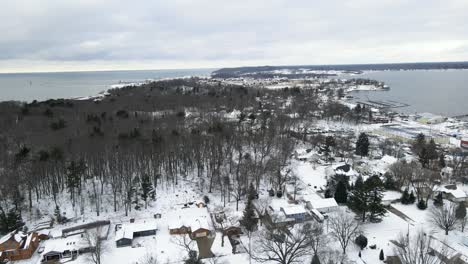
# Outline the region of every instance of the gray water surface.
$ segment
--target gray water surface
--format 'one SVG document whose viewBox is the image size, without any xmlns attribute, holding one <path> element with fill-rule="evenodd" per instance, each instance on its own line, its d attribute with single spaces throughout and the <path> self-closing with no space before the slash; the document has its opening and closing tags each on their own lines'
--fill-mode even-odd
<svg viewBox="0 0 468 264">
<path fill-rule="evenodd" d="M 395 110 L 408 113 L 423 112 L 427 112 L 449 116 L 463 115 L 468 114 L 468 70 L 415 70 L 411 71 L 393 71 L 367 72 L 361 75 L 351 76 L 355 78 L 368 78 L 383 81 L 390 86 L 390 91 L 361 91 L 352 93 L 353 96 L 362 100 L 389 100 L 410 104 L 407 107 L 395 109 Z"/>
<path fill-rule="evenodd" d="M 60 98 L 70 98 L 95 95 L 111 88 L 111 85 L 121 82 L 142 82 L 148 79 L 154 79 L 178 77 L 193 76 L 208 76 L 214 69 L 184 69 L 182 70 L 153 70 L 131 71 L 106 71 L 84 72 L 37 73 L 28 73 L 0 74 L 0 101 L 12 100 L 19 101 L 25 101 L 53 99 Z"/>
</svg>

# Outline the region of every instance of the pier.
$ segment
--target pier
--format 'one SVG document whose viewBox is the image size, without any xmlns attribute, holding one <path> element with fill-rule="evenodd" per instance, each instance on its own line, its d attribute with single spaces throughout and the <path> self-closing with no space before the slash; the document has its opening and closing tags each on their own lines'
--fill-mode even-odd
<svg viewBox="0 0 468 264">
<path fill-rule="evenodd" d="M 360 101 L 356 102 L 367 107 L 371 107 L 381 109 L 400 108 L 409 106 L 408 104 L 394 101 L 381 101 L 373 100 L 369 100 L 367 101 Z"/>
</svg>

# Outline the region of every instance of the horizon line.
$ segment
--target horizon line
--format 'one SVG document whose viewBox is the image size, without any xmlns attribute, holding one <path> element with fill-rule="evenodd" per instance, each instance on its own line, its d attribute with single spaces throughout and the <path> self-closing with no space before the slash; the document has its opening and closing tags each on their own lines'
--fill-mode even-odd
<svg viewBox="0 0 468 264">
<path fill-rule="evenodd" d="M 84 70 L 46 71 L 0 71 L 0 75 L 11 74 L 35 74 L 58 73 L 78 73 L 101 72 L 114 72 L 137 71 L 165 71 L 188 70 L 210 70 L 229 69 L 236 68 L 259 67 L 292 67 L 311 66 L 315 67 L 324 66 L 357 66 L 374 65 L 378 65 L 419 64 L 439 64 L 448 63 L 452 64 L 457 63 L 468 63 L 468 60 L 464 60 L 460 61 L 439 61 L 399 62 L 372 63 L 354 63 L 332 64 L 288 64 L 284 65 L 278 64 L 268 64 L 249 66 L 244 65 L 242 66 L 218 67 L 211 67 L 189 68 L 161 68 L 157 69 L 153 68 L 135 69 L 113 69 Z"/>
</svg>

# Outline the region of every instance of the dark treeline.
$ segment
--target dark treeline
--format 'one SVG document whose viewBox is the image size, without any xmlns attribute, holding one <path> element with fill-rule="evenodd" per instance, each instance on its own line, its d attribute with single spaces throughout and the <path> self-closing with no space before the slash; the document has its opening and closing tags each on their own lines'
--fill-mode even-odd
<svg viewBox="0 0 468 264">
<path fill-rule="evenodd" d="M 31 209 L 35 200 L 52 199 L 58 207 L 58 197 L 66 194 L 73 206 L 80 206 L 80 199 L 84 196 L 92 202 L 98 215 L 101 209 L 101 194 L 111 195 L 115 212 L 123 207 L 127 214 L 132 208 L 132 203 L 138 197 L 142 197 L 145 203 L 155 194 L 151 190 L 158 186 L 169 187 L 179 184 L 182 179 L 191 180 L 203 192 L 219 192 L 224 201 L 242 201 L 251 182 L 258 189 L 262 182 L 277 190 L 282 189 L 287 177 L 282 170 L 292 153 L 298 136 L 297 131 L 307 131 L 304 122 L 324 117 L 339 120 L 356 117 L 354 112 L 331 100 L 322 100 L 313 89 L 295 89 L 267 90 L 234 86 L 194 78 L 149 83 L 142 86 L 111 90 L 109 95 L 99 100 L 68 100 L 62 99 L 28 103 L 0 102 L 0 213 L 7 216 L 9 210 L 19 211 Z M 229 118 L 225 117 L 234 110 L 236 114 Z"/>
<path fill-rule="evenodd" d="M 283 66 L 257 66 L 247 67 L 227 68 L 223 68 L 213 72 L 213 77 L 228 78 L 267 73 L 277 70 L 282 70 L 286 69 L 291 70 L 300 70 L 302 69 L 319 71 L 334 70 L 347 71 L 355 73 L 362 73 L 362 71 L 374 70 L 378 71 L 389 70 L 423 70 L 458 69 L 468 69 L 468 62 L 464 61 L 465 62 L 426 62 L 404 63 L 374 64 L 353 64 L 331 65 L 305 65 Z"/>
</svg>

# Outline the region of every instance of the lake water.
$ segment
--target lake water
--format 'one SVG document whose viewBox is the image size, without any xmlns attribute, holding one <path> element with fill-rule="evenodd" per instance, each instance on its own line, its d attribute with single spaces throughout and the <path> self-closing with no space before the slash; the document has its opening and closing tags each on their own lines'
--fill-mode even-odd
<svg viewBox="0 0 468 264">
<path fill-rule="evenodd" d="M 468 70 L 416 70 L 412 71 L 393 71 L 367 72 L 363 75 L 353 76 L 359 78 L 366 78 L 373 79 L 385 82 L 390 87 L 390 91 L 367 91 L 353 92 L 353 96 L 362 100 L 382 100 L 402 102 L 408 104 L 408 107 L 394 109 L 405 113 L 426 112 L 448 116 L 452 116 L 468 114 Z"/>
<path fill-rule="evenodd" d="M 0 74 L 0 101 L 11 100 L 22 101 L 43 100 L 54 98 L 68 98 L 95 95 L 103 91 L 110 89 L 112 85 L 121 82 L 142 82 L 149 79 L 154 79 L 189 76 L 207 76 L 215 69 L 184 69 L 182 70 L 152 70 L 130 71 L 110 71 L 88 72 L 72 72 L 50 73 L 28 73 L 6 74 Z"/>
<path fill-rule="evenodd" d="M 410 104 L 404 108 L 398 108 L 397 110 L 409 113 L 420 112 L 428 112 L 450 116 L 468 114 L 468 70 L 415 70 L 413 71 L 391 71 L 369 72 L 355 76 L 345 76 L 345 78 L 368 78 L 383 81 L 390 86 L 390 91 L 368 91 L 354 92 L 353 95 L 360 100 L 390 100 Z M 55 98 L 67 98 L 94 95 L 110 88 L 114 84 L 121 82 L 140 82 L 150 79 L 190 76 L 207 76 L 215 69 L 187 69 L 185 70 L 164 70 L 130 71 L 80 72 L 58 73 L 32 73 L 10 74 L 0 74 L 0 101 L 11 100 L 28 101 Z"/>
</svg>

